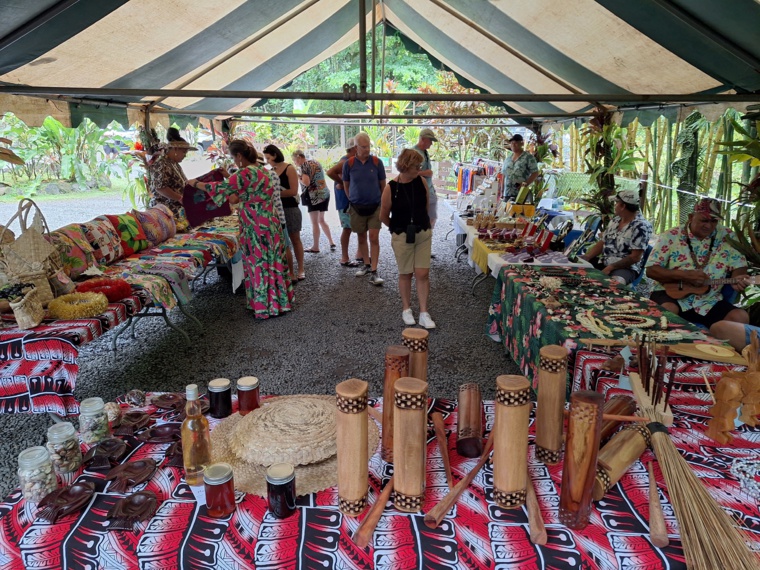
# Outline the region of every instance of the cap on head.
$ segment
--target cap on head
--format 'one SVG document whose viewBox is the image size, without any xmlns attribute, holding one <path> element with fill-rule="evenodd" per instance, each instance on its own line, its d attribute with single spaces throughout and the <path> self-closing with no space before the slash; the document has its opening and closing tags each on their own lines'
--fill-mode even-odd
<svg viewBox="0 0 760 570">
<path fill-rule="evenodd" d="M 524 142 L 522 135 L 518 134 L 514 134 L 509 140 L 508 138 L 508 142 Z"/>
<path fill-rule="evenodd" d="M 348 139 L 346 143 L 346 150 L 350 150 L 354 148 L 356 146 L 356 142 L 354 137 L 352 137 Z"/>
<path fill-rule="evenodd" d="M 616 195 L 617 199 L 626 204 L 636 206 L 640 205 L 638 193 L 632 190 L 621 190 Z"/>
<path fill-rule="evenodd" d="M 426 138 L 431 140 L 435 142 L 439 142 L 434 132 L 431 128 L 425 128 L 421 129 L 419 136 L 421 138 Z"/>
<path fill-rule="evenodd" d="M 721 206 L 718 201 L 710 198 L 702 198 L 695 206 L 694 213 L 703 215 L 718 219 L 722 219 Z"/>
</svg>

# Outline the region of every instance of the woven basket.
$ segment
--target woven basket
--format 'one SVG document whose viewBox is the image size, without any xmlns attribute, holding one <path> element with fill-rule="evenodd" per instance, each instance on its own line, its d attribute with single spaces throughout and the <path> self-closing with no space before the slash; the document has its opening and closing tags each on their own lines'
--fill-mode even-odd
<svg viewBox="0 0 760 570">
<path fill-rule="evenodd" d="M 21 283 L 29 283 L 34 285 L 37 292 L 37 297 L 42 306 L 45 306 L 55 298 L 46 273 L 44 272 L 29 273 L 14 275 L 14 281 L 17 281 Z"/>
<path fill-rule="evenodd" d="M 17 302 L 11 302 L 10 306 L 13 311 L 17 324 L 18 328 L 24 330 L 33 328 L 39 325 L 43 320 L 45 313 L 36 288 L 34 288 L 25 295 L 22 299 Z"/>
</svg>

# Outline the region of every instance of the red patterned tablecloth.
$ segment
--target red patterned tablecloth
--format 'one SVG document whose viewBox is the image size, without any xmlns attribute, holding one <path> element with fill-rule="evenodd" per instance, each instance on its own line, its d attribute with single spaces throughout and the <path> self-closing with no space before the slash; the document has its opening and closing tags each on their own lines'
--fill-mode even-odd
<svg viewBox="0 0 760 570">
<path fill-rule="evenodd" d="M 146 301 L 139 291 L 117 303 L 111 303 L 103 314 L 88 319 L 43 321 L 41 325 L 30 330 L 21 330 L 16 327 L 12 314 L 4 315 L 2 320 L 6 328 L 0 329 L 0 413 L 55 413 L 62 416 L 79 413 L 79 404 L 73 394 L 78 373 L 78 347 L 92 341 L 123 323 L 132 315 L 140 311 Z"/>
<path fill-rule="evenodd" d="M 531 446 L 529 467 L 549 537 L 546 547 L 531 544 L 525 509 L 505 511 L 493 505 L 492 468 L 487 464 L 439 528 L 433 531 L 423 524 L 423 516 L 398 513 L 389 504 L 378 524 L 370 549 L 358 550 L 350 539 L 361 521 L 343 516 L 337 509 L 336 488 L 299 498 L 297 514 L 283 521 L 271 518 L 263 498 L 237 493 L 237 511 L 225 519 L 208 518 L 205 507 L 198 506 L 178 467 L 161 467 L 150 481 L 134 488 L 155 491 L 160 503 L 155 517 L 138 525 L 136 532 L 104 531 L 105 515 L 112 504 L 124 495 L 108 491 L 103 474 L 81 471 L 66 478 L 67 483 L 77 478 L 94 482 L 99 492 L 84 511 L 70 516 L 53 525 L 35 519 L 36 508 L 23 502 L 17 489 L 0 506 L 0 568 L 141 568 L 287 569 L 296 568 L 349 569 L 385 569 L 622 568 L 685 568 L 685 562 L 672 509 L 663 493 L 666 521 L 672 544 L 663 550 L 652 546 L 648 536 L 648 480 L 644 465 L 638 460 L 618 484 L 592 510 L 591 524 L 582 532 L 571 531 L 557 522 L 562 467 L 535 463 Z M 695 416 L 693 399 L 700 395 L 687 393 L 675 395 L 678 414 L 684 405 L 685 414 L 674 431 L 674 440 L 715 497 L 746 529 L 753 548 L 760 548 L 760 524 L 756 504 L 741 489 L 729 472 L 732 457 L 756 456 L 760 447 L 755 430 L 742 433 L 733 446 L 716 446 L 703 436 L 701 421 Z M 428 433 L 427 489 L 422 511 L 428 511 L 448 491 L 441 458 L 431 426 Z M 444 400 L 431 400 L 429 409 L 444 414 L 454 478 L 462 478 L 477 462 L 456 455 L 456 403 Z M 376 453 L 370 460 L 370 504 L 374 502 L 393 471 Z M 148 457 L 161 461 L 169 444 L 151 444 L 128 438 L 129 460 Z M 145 406 L 157 423 L 178 421 L 178 414 Z M 489 430 L 493 422 L 493 402 L 484 404 Z M 654 467 L 662 491 L 664 487 L 659 468 Z M 371 406 L 382 407 L 382 401 L 371 401 Z M 653 456 L 647 451 L 642 459 L 649 460 Z"/>
</svg>

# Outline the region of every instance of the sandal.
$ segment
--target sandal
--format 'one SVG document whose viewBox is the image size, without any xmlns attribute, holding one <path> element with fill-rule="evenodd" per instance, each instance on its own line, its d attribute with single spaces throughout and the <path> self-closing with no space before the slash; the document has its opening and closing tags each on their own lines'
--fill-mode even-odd
<svg viewBox="0 0 760 570">
<path fill-rule="evenodd" d="M 320 250 L 309 249 L 305 249 L 304 252 L 309 253 L 320 253 Z"/>
<path fill-rule="evenodd" d="M 343 262 L 340 262 L 340 266 L 352 268 L 361 266 L 364 264 L 360 261 L 347 261 Z"/>
<path fill-rule="evenodd" d="M 336 244 L 331 244 L 330 247 L 330 251 L 333 252 L 336 250 Z"/>
<path fill-rule="evenodd" d="M 300 274 L 302 275 L 299 275 L 297 280 L 300 281 L 305 280 L 306 278 L 305 274 Z"/>
</svg>

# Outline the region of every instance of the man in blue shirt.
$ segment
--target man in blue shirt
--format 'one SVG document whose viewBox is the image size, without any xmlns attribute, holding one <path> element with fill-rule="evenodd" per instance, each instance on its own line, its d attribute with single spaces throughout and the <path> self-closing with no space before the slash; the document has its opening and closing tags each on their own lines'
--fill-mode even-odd
<svg viewBox="0 0 760 570">
<path fill-rule="evenodd" d="M 368 275 L 373 285 L 381 285 L 385 281 L 377 275 L 380 248 L 379 233 L 381 228 L 380 213 L 380 206 L 382 191 L 384 189 L 386 176 L 383 163 L 379 158 L 370 154 L 371 140 L 366 133 L 360 132 L 355 137 L 356 155 L 345 162 L 343 166 L 342 178 L 345 191 L 349 198 L 349 214 L 352 231 L 358 235 L 360 253 L 364 261 L 364 266 L 355 273 L 357 277 Z M 367 245 L 367 235 L 369 239 L 369 252 Z"/>
<path fill-rule="evenodd" d="M 342 174 L 343 166 L 347 160 L 356 155 L 356 147 L 355 140 L 352 136 L 346 143 L 346 154 L 332 167 L 327 171 L 327 175 L 334 181 L 335 202 L 339 215 L 342 231 L 340 238 L 342 256 L 340 262 L 341 266 L 348 267 L 358 267 L 363 265 L 362 260 L 351 261 L 349 255 L 349 244 L 351 232 L 350 217 L 348 212 L 349 204 L 348 197 L 343 187 Z"/>
</svg>

